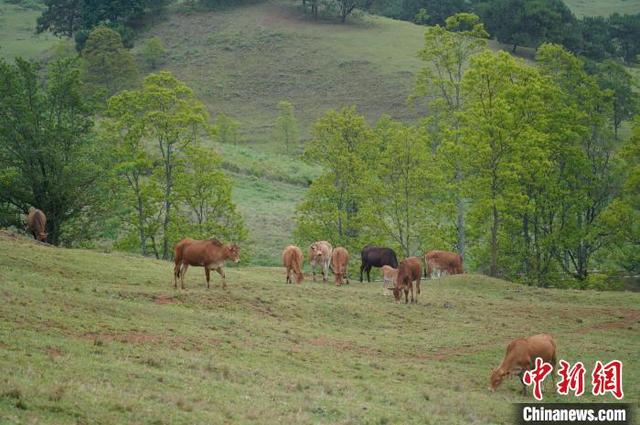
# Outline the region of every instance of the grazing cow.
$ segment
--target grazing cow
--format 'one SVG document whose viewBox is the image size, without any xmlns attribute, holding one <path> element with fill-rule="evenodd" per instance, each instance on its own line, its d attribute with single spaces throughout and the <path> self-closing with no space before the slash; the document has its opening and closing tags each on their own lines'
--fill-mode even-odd
<svg viewBox="0 0 640 425">
<path fill-rule="evenodd" d="M 443 271 L 450 275 L 463 273 L 463 262 L 462 257 L 458 254 L 453 252 L 433 250 L 426 253 L 424 257 L 426 268 L 424 276 L 431 278 L 432 271 L 437 270 L 439 278 Z"/>
<path fill-rule="evenodd" d="M 395 282 L 397 277 L 398 271 L 397 269 L 387 265 L 383 265 L 381 269 L 383 277 L 383 295 L 390 295 L 392 294 L 385 289 L 392 289 L 393 286 L 395 286 Z"/>
<path fill-rule="evenodd" d="M 47 235 L 46 230 L 46 216 L 41 210 L 31 207 L 29 210 L 27 218 L 27 224 L 30 231 L 36 240 L 43 242 L 46 242 Z"/>
<path fill-rule="evenodd" d="M 392 289 L 396 302 L 400 301 L 401 297 L 401 291 L 404 291 L 405 297 L 405 303 L 408 303 L 408 293 L 411 292 L 411 303 L 418 303 L 418 296 L 420 293 L 420 283 L 422 275 L 421 259 L 418 257 L 409 257 L 400 262 L 398 268 L 397 277 L 395 281 L 395 285 Z M 413 282 L 416 281 L 416 294 L 414 300 Z"/>
<path fill-rule="evenodd" d="M 332 245 L 326 241 L 319 241 L 312 243 L 309 249 L 309 255 L 312 272 L 313 281 L 315 282 L 315 269 L 317 265 L 321 268 L 323 277 L 323 282 L 327 282 L 327 280 L 332 253 Z"/>
<path fill-rule="evenodd" d="M 226 245 L 214 238 L 203 240 L 197 240 L 186 238 L 176 244 L 175 249 L 174 284 L 174 288 L 177 288 L 177 278 L 181 277 L 181 288 L 185 289 L 184 281 L 187 270 L 189 266 L 197 266 L 204 267 L 206 279 L 208 289 L 210 286 L 210 271 L 214 270 L 218 272 L 222 278 L 223 288 L 226 289 L 226 276 L 224 272 L 224 265 L 226 260 L 231 260 L 236 263 L 239 262 L 239 246 L 235 244 Z"/>
<path fill-rule="evenodd" d="M 331 261 L 333 272 L 335 276 L 335 282 L 336 286 L 342 285 L 344 279 L 348 285 L 349 284 L 348 275 L 348 266 L 349 256 L 348 252 L 345 248 L 341 247 L 336 247 L 333 251 Z"/>
<path fill-rule="evenodd" d="M 288 245 L 284 250 L 282 256 L 283 264 L 286 269 L 286 283 L 293 283 L 292 274 L 295 275 L 297 284 L 301 284 L 304 277 L 302 271 L 303 259 L 303 255 L 302 251 L 299 247 L 292 245 Z"/>
<path fill-rule="evenodd" d="M 524 384 L 523 377 L 526 370 L 530 370 L 534 368 L 535 359 L 539 357 L 543 360 L 552 364 L 555 369 L 556 361 L 556 344 L 552 336 L 548 334 L 540 334 L 525 338 L 519 338 L 512 341 L 508 344 L 505 356 L 501 364 L 497 369 L 493 369 L 490 378 L 490 385 L 489 390 L 494 391 L 501 383 L 504 378 L 509 375 L 518 375 L 523 385 L 523 395 L 526 395 L 526 385 Z M 552 372 L 552 378 L 555 382 L 555 374 Z"/>
<path fill-rule="evenodd" d="M 396 255 L 392 249 L 383 247 L 378 247 L 367 245 L 362 249 L 361 256 L 360 279 L 361 283 L 363 280 L 363 271 L 366 271 L 367 275 L 367 281 L 371 283 L 370 274 L 371 267 L 381 267 L 385 265 L 388 265 L 394 268 L 398 268 L 398 263 Z"/>
</svg>

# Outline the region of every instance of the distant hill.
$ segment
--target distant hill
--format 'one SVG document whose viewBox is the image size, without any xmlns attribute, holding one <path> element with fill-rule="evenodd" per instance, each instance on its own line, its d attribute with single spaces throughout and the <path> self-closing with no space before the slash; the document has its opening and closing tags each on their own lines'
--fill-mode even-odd
<svg viewBox="0 0 640 425">
<path fill-rule="evenodd" d="M 613 13 L 628 14 L 635 14 L 640 13 L 640 0 L 563 0 L 578 17 L 589 16 L 608 16 Z"/>
</svg>

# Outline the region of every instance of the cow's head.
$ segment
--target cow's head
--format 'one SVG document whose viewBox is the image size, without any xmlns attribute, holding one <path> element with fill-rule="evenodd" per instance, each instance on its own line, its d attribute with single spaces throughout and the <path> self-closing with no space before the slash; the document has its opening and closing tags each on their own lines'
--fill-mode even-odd
<svg viewBox="0 0 640 425">
<path fill-rule="evenodd" d="M 46 232 L 42 231 L 41 231 L 38 236 L 38 240 L 42 242 L 46 242 L 46 241 L 48 234 Z"/>
<path fill-rule="evenodd" d="M 238 245 L 234 243 L 234 244 L 227 245 L 225 248 L 227 258 L 231 260 L 235 263 L 238 263 L 240 260 L 240 249 Z"/>
<path fill-rule="evenodd" d="M 503 380 L 508 374 L 508 372 L 500 368 L 496 368 L 498 369 L 493 369 L 491 374 L 490 377 L 490 382 L 489 391 L 493 392 L 501 384 Z"/>
</svg>

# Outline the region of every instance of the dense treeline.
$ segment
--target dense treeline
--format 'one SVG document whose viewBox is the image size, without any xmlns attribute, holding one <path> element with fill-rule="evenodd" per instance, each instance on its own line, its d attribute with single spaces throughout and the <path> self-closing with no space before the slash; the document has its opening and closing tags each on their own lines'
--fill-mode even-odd
<svg viewBox="0 0 640 425">
<path fill-rule="evenodd" d="M 628 63 L 635 62 L 640 51 L 640 14 L 632 15 L 622 15 L 615 13 L 607 17 L 588 17 L 577 19 L 562 0 L 457 0 L 444 2 L 435 0 L 381 0 L 372 4 L 371 11 L 387 16 L 427 25 L 444 24 L 446 17 L 463 12 L 472 12 L 480 16 L 491 36 L 504 43 L 511 45 L 514 51 L 518 46 L 529 47 L 538 47 L 541 43 L 549 42 L 562 44 L 573 53 L 598 61 L 608 58 L 622 60 Z"/>
<path fill-rule="evenodd" d="M 595 283 L 589 272 L 595 267 L 617 269 L 624 267 L 637 272 L 638 226 L 630 224 L 639 212 L 633 190 L 638 188 L 636 153 L 639 141 L 637 134 L 626 143 L 616 139 L 615 92 L 602 88 L 597 78 L 586 71 L 584 62 L 559 45 L 545 44 L 538 49 L 535 66 L 506 54 L 487 50 L 481 37 L 487 34 L 475 15 L 463 14 L 448 18 L 445 27 L 428 27 L 420 57 L 426 62 L 416 87 L 415 96 L 428 98 L 431 113 L 417 126 L 408 126 L 383 117 L 372 129 L 353 107 L 327 113 L 314 127 L 314 138 L 304 153 L 309 160 L 323 164 L 327 172 L 313 183 L 304 202 L 298 208 L 296 237 L 302 242 L 324 237 L 357 252 L 365 243 L 390 244 L 406 255 L 418 255 L 426 249 L 458 249 L 474 267 L 491 275 L 527 280 L 544 286 L 570 275 L 584 287 Z M 620 242 L 621 226 L 626 228 L 625 244 Z"/>
</svg>

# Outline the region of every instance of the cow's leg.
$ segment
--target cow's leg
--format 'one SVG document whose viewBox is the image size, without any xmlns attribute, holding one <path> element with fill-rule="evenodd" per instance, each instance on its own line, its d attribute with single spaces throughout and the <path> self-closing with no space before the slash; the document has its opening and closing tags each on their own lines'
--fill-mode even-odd
<svg viewBox="0 0 640 425">
<path fill-rule="evenodd" d="M 290 273 L 291 269 L 287 267 L 286 270 L 286 284 L 289 284 L 291 279 L 290 278 Z"/>
<path fill-rule="evenodd" d="M 216 270 L 221 277 L 222 277 L 223 289 L 226 289 L 227 287 L 226 280 L 226 276 L 223 267 L 218 267 Z"/>
<path fill-rule="evenodd" d="M 406 288 L 404 289 L 405 299 L 405 304 L 409 303 L 408 302 L 408 292 L 409 292 L 408 288 Z"/>
<path fill-rule="evenodd" d="M 178 278 L 180 274 L 181 263 L 175 263 L 174 268 L 174 273 L 173 277 L 174 289 L 177 289 Z"/>
<path fill-rule="evenodd" d="M 421 278 L 419 276 L 416 282 L 416 303 L 418 303 L 418 296 L 421 292 L 420 287 L 421 282 Z"/>
<path fill-rule="evenodd" d="M 325 263 L 323 271 L 323 281 L 326 282 L 328 281 L 328 278 L 330 266 L 329 260 L 326 260 Z"/>
<path fill-rule="evenodd" d="M 360 270 L 360 283 L 364 282 L 363 281 L 363 272 L 365 268 L 365 263 L 363 263 L 365 262 L 361 263 Z"/>
<path fill-rule="evenodd" d="M 518 375 L 519 378 L 523 386 L 522 393 L 523 397 L 527 395 L 527 387 L 525 383 L 523 378 L 525 371 L 523 370 L 521 370 Z"/>
<path fill-rule="evenodd" d="M 181 281 L 181 288 L 184 289 L 185 289 L 185 281 L 186 273 L 188 269 L 189 266 L 188 263 L 183 263 L 181 269 L 180 273 Z"/>
<path fill-rule="evenodd" d="M 312 274 L 312 279 L 314 283 L 316 281 L 315 274 L 315 263 L 312 262 L 311 264 Z"/>
<path fill-rule="evenodd" d="M 207 289 L 210 289 L 210 271 L 209 267 L 205 266 L 205 273 L 206 279 Z"/>
<path fill-rule="evenodd" d="M 371 282 L 370 273 L 370 269 L 371 271 L 372 266 L 368 265 L 366 269 L 367 276 L 367 280 L 369 284 Z"/>
</svg>

